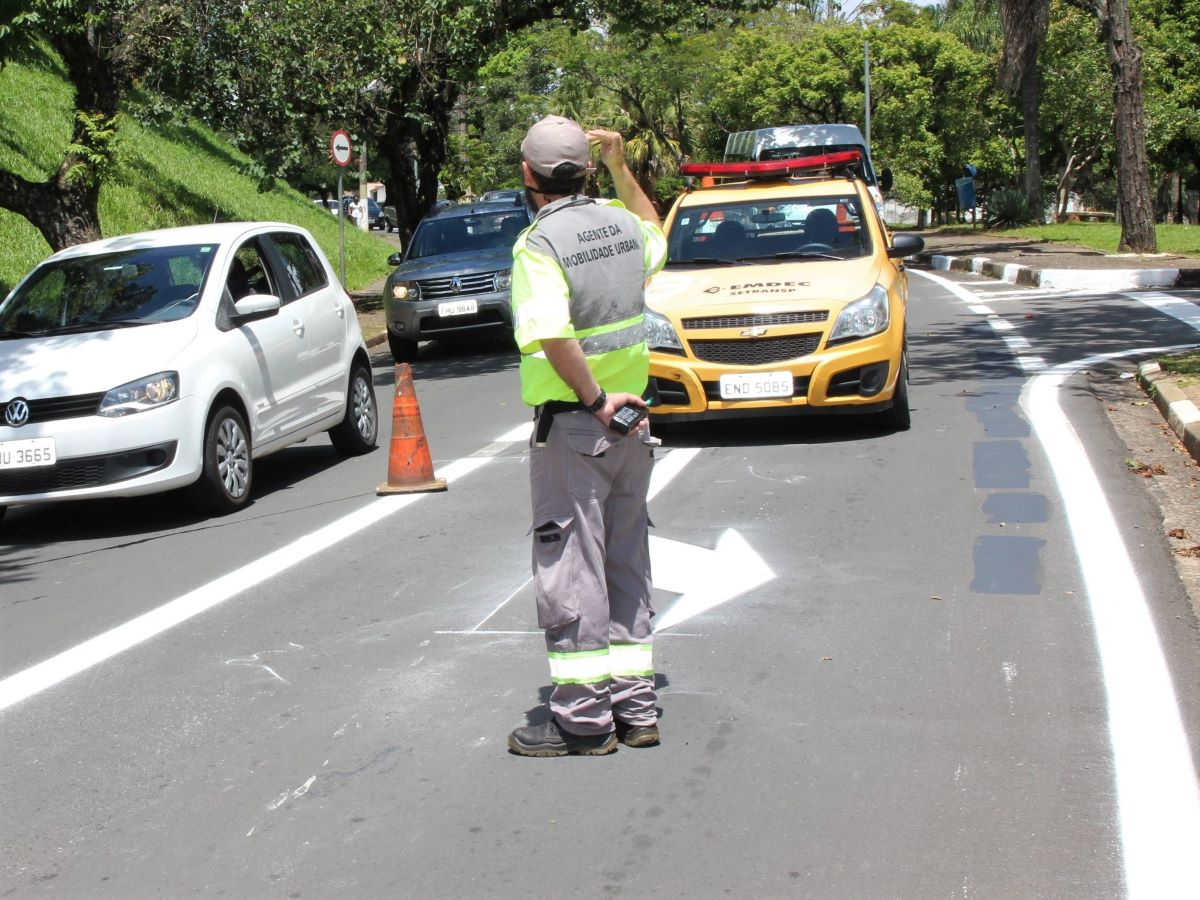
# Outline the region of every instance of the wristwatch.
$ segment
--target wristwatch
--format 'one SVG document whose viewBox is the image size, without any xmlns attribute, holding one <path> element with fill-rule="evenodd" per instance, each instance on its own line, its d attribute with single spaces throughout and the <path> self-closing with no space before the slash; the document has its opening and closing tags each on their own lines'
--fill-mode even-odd
<svg viewBox="0 0 1200 900">
<path fill-rule="evenodd" d="M 585 407 L 586 411 L 594 415 L 602 409 L 607 401 L 607 396 L 605 391 L 602 388 L 593 403 Z"/>
</svg>

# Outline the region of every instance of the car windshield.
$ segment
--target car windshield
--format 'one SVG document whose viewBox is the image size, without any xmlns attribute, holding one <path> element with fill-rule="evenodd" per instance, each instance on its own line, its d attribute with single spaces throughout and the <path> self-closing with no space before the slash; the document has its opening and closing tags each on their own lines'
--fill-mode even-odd
<svg viewBox="0 0 1200 900">
<path fill-rule="evenodd" d="M 700 264 L 717 261 L 776 259 L 848 259 L 866 256 L 872 252 L 871 236 L 857 195 L 829 195 L 683 207 L 670 225 L 668 262 L 682 264 Z"/>
<path fill-rule="evenodd" d="M 411 260 L 453 253 L 499 248 L 511 248 L 520 232 L 528 225 L 528 218 L 524 211 L 516 207 L 492 212 L 427 219 L 420 224 L 415 234 L 407 259 Z"/>
<path fill-rule="evenodd" d="M 0 306 L 0 338 L 93 331 L 182 319 L 193 313 L 198 302 L 200 289 L 218 246 L 210 244 L 139 249 L 66 259 L 41 266 Z"/>
</svg>

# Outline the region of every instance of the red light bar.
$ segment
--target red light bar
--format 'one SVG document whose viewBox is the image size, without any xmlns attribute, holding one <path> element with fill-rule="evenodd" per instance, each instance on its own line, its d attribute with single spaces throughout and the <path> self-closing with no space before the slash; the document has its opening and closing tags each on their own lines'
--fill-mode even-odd
<svg viewBox="0 0 1200 900">
<path fill-rule="evenodd" d="M 858 150 L 849 150 L 821 155 L 755 162 L 715 162 L 685 163 L 680 166 L 680 174 L 685 175 L 724 177 L 777 177 L 795 174 L 808 170 L 830 168 L 835 166 L 862 162 L 862 153 Z"/>
</svg>

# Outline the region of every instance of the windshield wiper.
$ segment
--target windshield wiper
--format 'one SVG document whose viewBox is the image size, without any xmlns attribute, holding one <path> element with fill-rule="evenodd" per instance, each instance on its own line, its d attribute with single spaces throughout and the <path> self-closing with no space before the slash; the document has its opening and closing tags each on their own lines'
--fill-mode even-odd
<svg viewBox="0 0 1200 900">
<path fill-rule="evenodd" d="M 34 337 L 40 333 L 24 331 L 13 329 L 6 329 L 0 332 L 0 340 Z"/>
<path fill-rule="evenodd" d="M 735 260 L 720 258 L 711 258 L 697 257 L 699 258 L 679 259 L 669 259 L 665 265 L 735 265 Z"/>
<path fill-rule="evenodd" d="M 819 251 L 785 251 L 774 254 L 775 258 L 779 259 L 788 258 L 806 258 L 836 260 L 843 260 L 846 258 L 836 255 Z"/>
</svg>

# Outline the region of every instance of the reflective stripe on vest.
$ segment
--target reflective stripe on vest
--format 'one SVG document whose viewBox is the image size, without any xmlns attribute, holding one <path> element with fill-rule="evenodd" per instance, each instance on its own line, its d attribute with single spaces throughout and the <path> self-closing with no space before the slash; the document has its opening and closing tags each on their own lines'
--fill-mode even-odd
<svg viewBox="0 0 1200 900">
<path fill-rule="evenodd" d="M 630 319 L 586 331 L 578 331 L 578 339 L 585 356 L 592 356 L 603 353 L 635 346 L 643 342 L 645 338 L 644 316 L 639 315 Z"/>
<path fill-rule="evenodd" d="M 611 643 L 609 650 L 612 677 L 652 677 L 654 673 L 652 644 L 646 643 L 633 644 L 629 643 Z"/>
<path fill-rule="evenodd" d="M 608 648 L 600 650 L 567 652 L 551 651 L 547 654 L 550 666 L 552 684 L 590 684 L 606 682 L 610 677 L 610 656 Z"/>
</svg>

